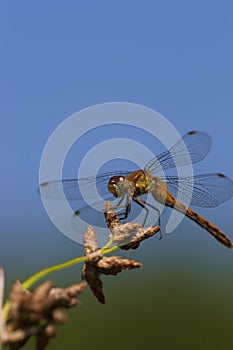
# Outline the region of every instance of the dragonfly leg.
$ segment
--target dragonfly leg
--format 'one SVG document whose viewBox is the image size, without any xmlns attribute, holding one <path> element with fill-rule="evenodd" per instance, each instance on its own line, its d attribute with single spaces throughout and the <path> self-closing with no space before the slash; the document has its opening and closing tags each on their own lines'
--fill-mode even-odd
<svg viewBox="0 0 233 350">
<path fill-rule="evenodd" d="M 140 206 L 146 211 L 146 214 L 143 222 L 143 226 L 144 228 L 149 212 L 149 210 L 144 203 L 141 202 L 140 198 L 133 198 L 133 201 Z"/>
<path fill-rule="evenodd" d="M 125 197 L 124 195 L 119 201 L 117 204 L 117 205 L 113 208 L 117 210 L 123 208 L 124 208 L 124 211 L 121 212 L 117 214 L 119 218 L 119 220 L 123 220 L 127 218 L 131 210 L 131 201 L 129 196 L 127 196 L 126 204 L 122 205 L 121 204 L 123 201 Z M 120 216 L 122 217 L 119 217 Z"/>
<path fill-rule="evenodd" d="M 130 201 L 126 204 L 125 213 L 125 217 L 121 219 L 126 219 L 128 216 L 131 210 L 131 202 Z"/>
<path fill-rule="evenodd" d="M 158 214 L 158 223 L 159 227 L 161 227 L 161 215 L 159 209 L 151 204 L 147 202 L 141 198 L 137 197 L 138 198 L 132 198 L 134 202 L 141 206 L 146 212 L 146 214 L 145 218 L 143 222 L 143 227 L 145 224 L 149 213 L 149 209 L 146 207 L 148 206 L 155 210 Z M 160 236 L 159 239 L 162 239 L 162 233 L 160 228 Z"/>
</svg>

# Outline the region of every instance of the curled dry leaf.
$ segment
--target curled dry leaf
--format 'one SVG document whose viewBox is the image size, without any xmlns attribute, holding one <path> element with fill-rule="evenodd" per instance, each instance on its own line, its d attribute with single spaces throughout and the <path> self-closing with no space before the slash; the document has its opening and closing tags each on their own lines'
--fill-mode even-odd
<svg viewBox="0 0 233 350">
<path fill-rule="evenodd" d="M 105 257 L 107 256 L 102 256 L 101 252 L 98 248 L 98 246 L 95 233 L 90 226 L 87 231 L 84 235 L 84 250 L 85 254 L 88 258 L 82 270 L 82 278 L 86 280 L 89 286 L 93 293 L 96 297 L 99 302 L 105 303 L 105 298 L 103 292 L 103 284 L 100 278 L 100 274 L 111 275 L 115 275 L 124 270 L 129 270 L 141 267 L 142 264 L 133 260 L 125 259 L 117 256 Z"/>
<path fill-rule="evenodd" d="M 92 226 L 88 226 L 87 230 L 84 234 L 83 238 L 84 244 L 84 252 L 86 256 L 92 253 L 97 251 L 98 249 L 98 245 L 95 232 L 94 231 Z"/>
<path fill-rule="evenodd" d="M 122 271 L 123 270 L 129 270 L 142 267 L 142 263 L 132 260 L 128 259 L 124 259 L 120 257 L 116 256 L 113 256 L 109 257 L 104 257 L 98 261 L 96 265 L 97 269 L 101 274 L 110 275 L 115 275 Z"/>
<path fill-rule="evenodd" d="M 115 213 L 113 208 L 109 200 L 105 202 L 105 207 L 104 211 L 106 223 L 110 231 L 115 227 L 121 224 L 120 223 L 118 216 Z"/>
<path fill-rule="evenodd" d="M 97 270 L 95 266 L 95 262 L 97 262 L 101 257 L 102 256 L 100 250 L 98 250 L 98 244 L 96 239 L 96 235 L 92 227 L 88 226 L 87 230 L 85 233 L 83 238 L 84 242 L 84 254 L 88 257 L 88 261 L 83 265 L 82 272 L 81 276 L 83 280 L 86 280 L 91 290 L 99 302 L 103 304 L 105 303 L 105 298 L 103 292 L 103 284 L 99 276 L 100 274 Z"/>
<path fill-rule="evenodd" d="M 85 279 L 94 295 L 100 303 L 104 304 L 105 302 L 105 297 L 103 291 L 103 284 L 99 276 L 100 276 L 100 274 L 97 270 L 95 266 L 90 263 L 86 263 L 83 267 L 82 272 L 82 279 Z"/>
<path fill-rule="evenodd" d="M 160 226 L 151 226 L 153 227 L 145 228 L 139 228 L 132 240 L 128 243 L 119 247 L 122 249 L 125 250 L 133 249 L 137 249 L 142 241 L 151 237 L 160 231 Z"/>
<path fill-rule="evenodd" d="M 105 205 L 105 217 L 107 225 L 110 231 L 109 239 L 114 243 L 120 246 L 123 250 L 133 249 L 137 249 L 142 241 L 152 236 L 161 230 L 159 226 L 153 226 L 148 228 L 144 228 L 140 223 L 130 223 L 120 224 L 120 222 L 114 211 L 114 210 L 109 201 L 107 201 Z"/>
</svg>

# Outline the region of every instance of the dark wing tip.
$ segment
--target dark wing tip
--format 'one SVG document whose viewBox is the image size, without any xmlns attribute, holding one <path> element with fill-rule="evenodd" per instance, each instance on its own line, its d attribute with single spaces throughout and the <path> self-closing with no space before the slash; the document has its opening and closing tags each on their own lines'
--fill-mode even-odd
<svg viewBox="0 0 233 350">
<path fill-rule="evenodd" d="M 74 218 L 80 215 L 80 210 L 76 210 L 73 214 L 73 216 Z"/>
<path fill-rule="evenodd" d="M 193 135 L 197 133 L 197 131 L 192 131 L 188 132 L 188 135 Z"/>
<path fill-rule="evenodd" d="M 48 182 L 44 182 L 40 184 L 39 187 L 44 187 L 48 185 L 50 183 Z"/>
<path fill-rule="evenodd" d="M 225 175 L 221 173 L 217 173 L 217 176 L 222 178 L 226 178 L 226 176 Z"/>
</svg>

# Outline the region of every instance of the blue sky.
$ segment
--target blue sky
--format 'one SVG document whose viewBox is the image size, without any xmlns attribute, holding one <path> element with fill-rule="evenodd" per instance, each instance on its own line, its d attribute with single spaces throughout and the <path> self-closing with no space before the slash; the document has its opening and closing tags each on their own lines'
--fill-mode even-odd
<svg viewBox="0 0 233 350">
<path fill-rule="evenodd" d="M 41 257 L 41 251 L 49 256 L 52 248 L 56 253 L 59 262 L 67 254 L 75 254 L 77 247 L 62 236 L 52 226 L 44 211 L 37 190 L 40 158 L 45 144 L 53 130 L 67 117 L 85 107 L 105 102 L 118 101 L 137 103 L 155 109 L 169 120 L 181 134 L 193 129 L 202 130 L 211 135 L 213 139 L 212 151 L 201 168 L 202 171 L 221 171 L 233 178 L 232 145 L 233 112 L 232 107 L 233 89 L 232 85 L 233 75 L 232 63 L 233 59 L 233 5 L 231 1 L 214 2 L 209 0 L 205 1 L 97 1 L 47 1 L 34 2 L 28 1 L 2 1 L 0 14 L 1 50 L 0 64 L 1 74 L 0 92 L 1 96 L 1 154 L 3 181 L 1 186 L 2 202 L 1 218 L 4 238 L 0 248 L 1 252 L 2 264 L 6 265 L 10 256 L 14 256 L 17 261 L 24 258 L 26 252 L 29 258 L 36 257 L 31 267 L 35 269 Z M 208 215 L 225 230 L 230 230 L 230 225 L 226 222 L 232 207 L 232 200 Z"/>
</svg>

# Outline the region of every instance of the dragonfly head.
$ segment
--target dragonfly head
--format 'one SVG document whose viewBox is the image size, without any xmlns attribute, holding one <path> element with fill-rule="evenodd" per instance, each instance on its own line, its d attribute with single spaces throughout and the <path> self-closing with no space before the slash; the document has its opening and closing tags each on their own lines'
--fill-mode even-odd
<svg viewBox="0 0 233 350">
<path fill-rule="evenodd" d="M 111 177 L 108 184 L 108 188 L 111 193 L 116 197 L 122 197 L 129 192 L 129 183 L 124 176 L 115 176 Z"/>
</svg>

